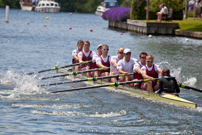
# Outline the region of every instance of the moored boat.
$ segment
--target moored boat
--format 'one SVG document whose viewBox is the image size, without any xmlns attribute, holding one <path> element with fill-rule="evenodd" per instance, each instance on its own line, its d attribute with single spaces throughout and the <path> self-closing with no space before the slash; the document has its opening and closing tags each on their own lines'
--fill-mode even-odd
<svg viewBox="0 0 202 135">
<path fill-rule="evenodd" d="M 20 5 L 22 10 L 25 11 L 34 11 L 35 9 L 35 4 L 39 3 L 38 2 L 38 0 L 34 1 L 36 0 L 20 0 Z"/>
<path fill-rule="evenodd" d="M 148 99 L 153 101 L 162 102 L 175 105 L 188 107 L 192 108 L 196 108 L 198 106 L 195 103 L 179 97 L 175 95 L 167 94 L 158 94 L 151 92 L 145 91 L 140 89 L 136 89 L 131 87 L 124 86 L 112 87 L 106 86 L 108 87 L 102 87 L 104 88 L 111 91 L 123 93 L 132 96 Z M 74 80 L 80 80 L 86 78 L 90 78 L 82 74 L 75 76 L 68 76 L 64 77 L 67 79 Z M 95 81 L 88 81 L 84 82 L 85 84 L 98 86 L 99 85 L 105 83 L 106 85 L 106 81 L 104 80 L 99 80 Z M 66 74 L 70 72 L 68 69 L 63 68 L 58 70 L 58 73 L 62 74 Z"/>
<path fill-rule="evenodd" d="M 105 0 L 105 1 L 101 3 L 102 4 L 98 6 L 95 13 L 97 15 L 102 16 L 103 12 L 107 11 L 108 10 L 111 8 L 113 8 L 118 7 L 118 3 L 117 0 Z"/>
<path fill-rule="evenodd" d="M 53 0 L 40 0 L 38 4 L 35 9 L 35 12 L 39 12 L 50 13 L 58 13 L 60 11 L 60 7 L 58 3 Z"/>
</svg>

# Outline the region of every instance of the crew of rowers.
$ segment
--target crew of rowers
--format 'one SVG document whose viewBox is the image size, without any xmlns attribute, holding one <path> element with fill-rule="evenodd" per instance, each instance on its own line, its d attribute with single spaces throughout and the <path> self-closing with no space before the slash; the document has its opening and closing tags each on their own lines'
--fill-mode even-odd
<svg viewBox="0 0 202 135">
<path fill-rule="evenodd" d="M 77 49 L 73 50 L 72 55 L 72 63 L 80 63 L 80 66 L 76 66 L 72 68 L 73 70 L 80 71 L 88 70 L 92 69 L 103 68 L 103 70 L 88 73 L 84 73 L 88 76 L 98 76 L 96 77 L 115 75 L 124 74 L 124 76 L 118 78 L 116 77 L 107 80 L 113 82 L 119 81 L 122 82 L 136 80 L 145 79 L 149 79 L 149 81 L 140 83 L 135 83 L 131 85 L 129 85 L 133 87 L 151 92 L 162 93 L 160 92 L 169 93 L 179 93 L 180 91 L 176 81 L 175 78 L 170 76 L 170 69 L 164 69 L 163 72 L 159 65 L 154 64 L 154 57 L 151 55 L 147 55 L 147 53 L 145 52 L 141 52 L 139 56 L 139 62 L 136 58 L 131 58 L 131 50 L 129 49 L 119 48 L 116 56 L 112 56 L 112 58 L 109 54 L 108 56 L 109 46 L 105 44 L 97 46 L 97 53 L 91 50 L 90 49 L 90 43 L 89 41 L 85 41 L 79 40 L 77 43 Z M 154 78 L 158 78 L 158 77 L 160 73 L 162 76 L 158 84 L 156 79 Z M 86 61 L 92 61 L 85 64 L 83 63 Z"/>
</svg>

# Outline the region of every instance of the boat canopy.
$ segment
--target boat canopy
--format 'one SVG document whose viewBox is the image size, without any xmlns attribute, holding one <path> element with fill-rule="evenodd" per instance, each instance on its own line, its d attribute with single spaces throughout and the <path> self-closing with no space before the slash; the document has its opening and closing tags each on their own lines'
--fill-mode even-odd
<svg viewBox="0 0 202 135">
<path fill-rule="evenodd" d="M 118 7 L 118 3 L 117 0 L 105 0 L 104 3 L 104 7 L 107 8 L 111 8 Z"/>
</svg>

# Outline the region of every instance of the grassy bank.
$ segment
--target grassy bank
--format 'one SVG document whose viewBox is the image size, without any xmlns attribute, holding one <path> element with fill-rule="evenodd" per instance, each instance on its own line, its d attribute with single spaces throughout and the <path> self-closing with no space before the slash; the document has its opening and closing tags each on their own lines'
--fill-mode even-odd
<svg viewBox="0 0 202 135">
<path fill-rule="evenodd" d="M 173 20 L 172 23 L 179 23 L 180 29 L 178 30 L 182 30 L 194 32 L 202 32 L 202 20 L 201 18 L 197 19 L 196 17 L 194 21 L 193 17 L 189 17 L 189 18 L 181 20 Z M 156 22 L 156 20 L 149 20 L 149 22 Z M 165 21 L 160 22 L 163 23 L 165 23 Z M 142 20 L 140 21 L 144 21 L 146 20 Z M 171 23 L 170 21 L 169 23 Z"/>
<path fill-rule="evenodd" d="M 173 23 L 179 23 L 180 29 L 181 30 L 183 30 L 195 32 L 202 32 L 202 19 L 201 18 L 197 19 L 195 17 L 195 21 L 193 18 L 188 18 L 181 21 L 182 20 L 173 20 Z"/>
</svg>

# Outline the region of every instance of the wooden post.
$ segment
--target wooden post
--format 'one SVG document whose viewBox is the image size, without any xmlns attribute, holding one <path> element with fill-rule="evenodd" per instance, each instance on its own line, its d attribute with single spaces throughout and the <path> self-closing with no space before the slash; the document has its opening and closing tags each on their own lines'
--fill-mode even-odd
<svg viewBox="0 0 202 135">
<path fill-rule="evenodd" d="M 6 11 L 5 18 L 5 22 L 8 23 L 9 21 L 9 7 L 10 6 L 6 5 Z"/>
<path fill-rule="evenodd" d="M 149 21 L 149 0 L 147 0 L 147 5 L 146 16 L 146 20 Z"/>
</svg>

